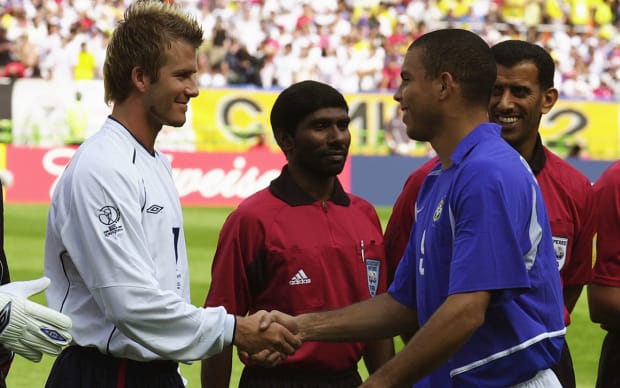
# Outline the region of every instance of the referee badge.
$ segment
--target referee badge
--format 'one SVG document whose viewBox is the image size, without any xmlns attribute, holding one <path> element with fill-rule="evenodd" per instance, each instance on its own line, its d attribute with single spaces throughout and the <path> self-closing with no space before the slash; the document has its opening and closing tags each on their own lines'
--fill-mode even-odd
<svg viewBox="0 0 620 388">
<path fill-rule="evenodd" d="M 366 259 L 365 261 L 367 273 L 367 278 L 369 291 L 371 296 L 372 297 L 376 296 L 377 291 L 380 272 L 380 267 L 381 261 L 374 259 Z"/>
<path fill-rule="evenodd" d="M 558 266 L 558 269 L 561 270 L 565 264 L 567 254 L 568 238 L 560 237 L 553 236 L 553 241 L 554 251 Z"/>
</svg>

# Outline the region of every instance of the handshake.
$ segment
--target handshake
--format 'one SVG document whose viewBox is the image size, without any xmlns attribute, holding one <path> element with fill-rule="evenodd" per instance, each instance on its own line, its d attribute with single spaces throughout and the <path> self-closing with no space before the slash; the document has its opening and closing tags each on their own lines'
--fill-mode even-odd
<svg viewBox="0 0 620 388">
<path fill-rule="evenodd" d="M 293 354 L 301 345 L 304 339 L 297 323 L 297 318 L 277 311 L 267 312 L 262 310 L 246 317 L 238 317 L 234 342 L 241 354 L 264 366 L 274 366 L 280 361 Z"/>
<path fill-rule="evenodd" d="M 72 325 L 71 319 L 65 315 L 42 305 L 32 302 L 26 298 L 41 292 L 49 286 L 50 280 L 44 277 L 36 280 L 13 282 L 0 286 L 0 345 L 34 362 L 39 362 L 43 354 L 58 355 L 66 345 L 70 344 L 72 337 L 67 331 Z"/>
</svg>

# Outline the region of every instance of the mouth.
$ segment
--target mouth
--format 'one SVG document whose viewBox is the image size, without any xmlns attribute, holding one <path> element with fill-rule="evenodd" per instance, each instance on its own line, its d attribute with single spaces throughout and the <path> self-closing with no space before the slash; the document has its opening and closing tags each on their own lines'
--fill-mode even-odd
<svg viewBox="0 0 620 388">
<path fill-rule="evenodd" d="M 519 115 L 513 114 L 496 114 L 493 116 L 495 123 L 496 123 L 502 126 L 511 126 L 518 122 L 521 118 Z"/>
</svg>

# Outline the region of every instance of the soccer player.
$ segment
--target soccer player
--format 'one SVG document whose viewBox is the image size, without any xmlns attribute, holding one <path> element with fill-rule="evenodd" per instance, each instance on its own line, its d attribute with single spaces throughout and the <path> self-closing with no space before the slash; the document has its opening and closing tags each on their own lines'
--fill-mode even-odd
<svg viewBox="0 0 620 388">
<path fill-rule="evenodd" d="M 40 361 L 43 353 L 57 355 L 61 352 L 62 348 L 71 342 L 71 336 L 66 330 L 72 325 L 69 317 L 56 311 L 28 300 L 30 296 L 42 292 L 49 284 L 49 279 L 45 278 L 29 281 L 10 282 L 9 269 L 4 248 L 4 213 L 2 188 L 0 184 L 0 284 L 0 347 L 0 388 L 6 388 L 5 379 L 8 373 L 15 352 L 31 361 L 36 362 Z"/>
<path fill-rule="evenodd" d="M 271 182 L 270 186 L 246 199 L 230 214 L 221 231 L 212 270 L 212 282 L 205 306 L 223 305 L 229 311 L 242 315 L 259 310 L 275 309 L 294 314 L 341 307 L 369 298 L 386 290 L 385 258 L 380 221 L 373 206 L 361 198 L 344 191 L 337 177 L 344 167 L 350 144 L 348 105 L 342 94 L 329 85 L 313 81 L 304 81 L 292 85 L 279 94 L 271 111 L 271 124 L 275 139 L 287 158 L 280 176 Z M 277 367 L 267 368 L 242 360 L 246 365 L 241 376 L 240 387 L 353 387 L 362 383 L 356 367 L 362 356 L 370 373 L 374 371 L 394 355 L 392 339 L 378 341 L 342 343 L 306 343 L 293 355 L 281 361 Z M 202 361 L 202 387 L 229 387 L 232 349 L 228 346 L 223 353 Z"/>
<path fill-rule="evenodd" d="M 113 104 L 112 112 L 99 131 L 82 144 L 57 183 L 49 211 L 45 251 L 45 273 L 53 281 L 47 292 L 48 305 L 72 317 L 74 345 L 67 348 L 57 358 L 48 378 L 46 387 L 184 387 L 177 362 L 202 359 L 220 352 L 224 346 L 234 344 L 245 350 L 268 348 L 290 354 L 300 345 L 297 339 L 281 326 L 265 336 L 257 330 L 261 312 L 249 317 L 236 317 L 221 307 L 203 309 L 190 304 L 188 268 L 182 213 L 178 193 L 173 182 L 169 160 L 154 147 L 156 138 L 163 125 L 181 126 L 185 123 L 189 99 L 198 96 L 196 51 L 203 39 L 203 32 L 198 22 L 173 4 L 157 1 L 138 1 L 129 6 L 110 39 L 104 66 L 105 101 Z"/>
<path fill-rule="evenodd" d="M 614 388 L 620 386 L 620 372 L 618 368 L 620 357 L 620 241 L 617 236 L 620 228 L 620 161 L 616 161 L 599 177 L 594 186 L 594 194 L 596 206 L 597 226 L 596 251 L 597 255 L 592 280 L 588 287 L 588 300 L 591 320 L 596 323 L 600 323 L 602 328 L 607 331 L 602 346 L 599 363 L 596 388 Z"/>
<path fill-rule="evenodd" d="M 591 184 L 587 177 L 567 162 L 542 145 L 539 129 L 541 117 L 552 109 L 558 98 L 558 91 L 553 86 L 554 62 L 550 55 L 540 46 L 519 40 L 510 40 L 499 43 L 491 48 L 497 64 L 497 78 L 489 104 L 489 116 L 491 120 L 502 126 L 502 137 L 522 155 L 536 176 L 544 198 L 552 231 L 554 248 L 563 284 L 563 295 L 565 307 L 565 324 L 570 325 L 570 314 L 574 308 L 584 286 L 591 277 L 592 245 L 594 231 L 593 196 Z M 423 180 L 438 161 L 433 158 L 410 176 L 396 202 L 385 232 L 386 252 L 391 274 L 395 270 L 402 255 L 413 219 L 414 205 Z M 575 388 L 575 376 L 568 345 L 565 344 L 560 362 L 553 367 L 564 388 Z"/>
<path fill-rule="evenodd" d="M 334 341 L 385 338 L 415 329 L 415 334 L 395 357 L 368 378 L 362 387 L 391 387 L 420 382 L 422 387 L 479 386 L 560 388 L 560 383 L 550 367 L 559 361 L 565 333 L 561 287 L 546 210 L 540 189 L 532 172 L 520 155 L 501 138 L 499 125 L 487 122 L 489 101 L 497 70 L 492 51 L 478 35 L 465 30 L 447 29 L 430 32 L 415 40 L 406 53 L 401 74 L 402 82 L 394 96 L 403 111 L 408 133 L 412 139 L 430 142 L 442 163 L 433 168 L 421 187 L 415 207 L 415 220 L 408 245 L 388 292 L 341 309 L 292 317 L 273 311 L 261 327 L 267 328 L 272 321 L 284 324 L 306 341 Z"/>
</svg>

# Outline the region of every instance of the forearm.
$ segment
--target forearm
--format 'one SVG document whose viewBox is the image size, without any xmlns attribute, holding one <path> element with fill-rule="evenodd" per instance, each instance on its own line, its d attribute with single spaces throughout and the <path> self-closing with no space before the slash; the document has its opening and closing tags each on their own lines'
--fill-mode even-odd
<svg viewBox="0 0 620 388">
<path fill-rule="evenodd" d="M 487 292 L 477 292 L 475 293 L 451 295 L 419 330 L 399 353 L 369 378 L 363 387 L 397 387 L 409 385 L 427 375 L 444 363 L 459 349 L 484 322 L 484 317 L 491 295 Z"/>
<path fill-rule="evenodd" d="M 364 362 L 367 369 L 370 374 L 374 373 L 377 370 L 394 356 L 394 343 L 392 338 L 373 341 L 366 343 L 366 351 L 364 357 Z"/>
<path fill-rule="evenodd" d="M 229 387 L 232 364 L 232 346 L 225 346 L 221 353 L 202 361 L 201 368 L 201 380 L 202 388 L 227 388 Z"/>
<path fill-rule="evenodd" d="M 417 326 L 417 316 L 415 311 L 398 302 L 387 293 L 383 293 L 373 298 L 339 309 L 325 312 L 311 313 L 301 315 L 296 318 L 300 337 L 305 341 L 332 341 L 336 342 L 355 341 L 366 341 L 391 338 L 402 332 Z"/>
</svg>

